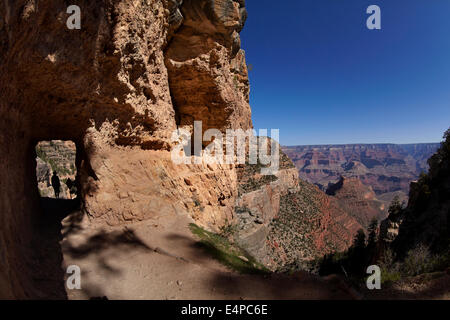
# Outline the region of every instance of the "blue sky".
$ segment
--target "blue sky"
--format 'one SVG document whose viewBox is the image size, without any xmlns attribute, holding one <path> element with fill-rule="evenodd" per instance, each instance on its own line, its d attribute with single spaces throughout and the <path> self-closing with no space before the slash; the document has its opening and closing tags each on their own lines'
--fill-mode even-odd
<svg viewBox="0 0 450 320">
<path fill-rule="evenodd" d="M 247 0 L 246 4 L 249 15 L 246 25 L 241 34 L 242 48 L 246 51 L 247 63 L 253 66 L 250 72 L 251 103 L 255 128 L 280 128 L 280 142 L 285 145 L 364 143 L 413 143 L 441 141 L 444 132 L 450 125 L 450 0 L 295 0 L 284 1 L 262 0 Z M 382 30 L 368 30 L 366 26 L 366 8 L 374 3 L 381 8 Z"/>
</svg>

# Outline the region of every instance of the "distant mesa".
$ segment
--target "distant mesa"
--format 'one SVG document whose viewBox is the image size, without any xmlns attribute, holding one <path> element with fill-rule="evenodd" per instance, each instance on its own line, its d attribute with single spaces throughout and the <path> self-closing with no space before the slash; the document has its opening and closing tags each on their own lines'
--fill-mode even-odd
<svg viewBox="0 0 450 320">
<path fill-rule="evenodd" d="M 364 185 L 372 187 L 376 197 L 386 202 L 391 201 L 395 194 L 405 198 L 409 192 L 409 186 L 410 182 L 417 179 L 421 172 L 428 172 L 427 159 L 433 155 L 439 147 L 440 143 L 426 143 L 424 144 L 370 144 L 293 146 L 283 147 L 283 151 L 291 158 L 298 169 L 300 178 L 316 185 L 324 191 L 334 192 L 332 185 L 338 184 L 342 177 L 349 178 L 358 178 Z"/>
<path fill-rule="evenodd" d="M 337 200 L 341 207 L 363 227 L 367 229 L 370 223 L 374 219 L 380 221 L 386 218 L 388 215 L 387 211 L 388 205 L 387 201 L 378 199 L 372 187 L 363 184 L 361 180 L 356 177 L 348 178 L 341 176 L 340 180 L 334 184 L 330 184 L 326 191 L 328 195 L 332 196 Z"/>
</svg>

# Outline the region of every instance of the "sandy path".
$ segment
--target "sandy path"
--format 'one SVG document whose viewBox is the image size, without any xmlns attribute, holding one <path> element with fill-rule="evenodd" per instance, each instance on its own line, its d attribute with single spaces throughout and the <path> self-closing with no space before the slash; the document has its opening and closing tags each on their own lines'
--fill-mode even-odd
<svg viewBox="0 0 450 320">
<path fill-rule="evenodd" d="M 95 229 L 78 227 L 67 234 L 61 243 L 64 258 L 63 267 L 74 264 L 81 268 L 81 290 L 67 290 L 68 299 L 86 299 L 105 296 L 111 299 L 342 299 L 351 298 L 349 294 L 335 286 L 306 273 L 299 273 L 295 277 L 279 275 L 267 276 L 243 275 L 232 272 L 214 260 L 198 247 L 188 227 L 190 221 L 185 217 L 179 216 L 138 223 L 119 228 Z M 63 223 L 63 234 L 72 224 L 68 216 Z"/>
<path fill-rule="evenodd" d="M 184 216 L 168 217 L 117 227 L 96 228 L 84 226 L 82 213 L 75 209 L 79 206 L 75 201 L 44 199 L 43 204 L 45 211 L 39 226 L 40 232 L 36 234 L 35 247 L 30 261 L 33 265 L 35 286 L 41 290 L 36 294 L 39 299 L 87 299 L 107 296 L 110 299 L 306 299 L 353 299 L 357 298 L 376 299 L 449 299 L 450 271 L 444 273 L 438 277 L 420 276 L 406 280 L 393 287 L 376 292 L 362 292 L 362 295 L 351 289 L 335 276 L 320 278 L 304 272 L 300 272 L 290 276 L 284 275 L 259 276 L 238 274 L 229 270 L 215 260 L 199 247 L 187 225 L 193 221 Z M 65 271 L 69 265 L 78 265 L 81 269 L 81 290 L 69 290 L 64 286 L 67 275 Z"/>
</svg>

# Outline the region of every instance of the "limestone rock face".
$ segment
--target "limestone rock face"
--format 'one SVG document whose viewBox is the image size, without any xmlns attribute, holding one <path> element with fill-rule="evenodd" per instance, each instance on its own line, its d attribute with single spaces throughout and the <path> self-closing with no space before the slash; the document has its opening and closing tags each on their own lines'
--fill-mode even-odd
<svg viewBox="0 0 450 320">
<path fill-rule="evenodd" d="M 294 168 L 285 168 L 278 171 L 274 177 L 274 181 L 260 186 L 259 189 L 242 194 L 238 199 L 236 213 L 238 220 L 238 237 L 241 245 L 251 252 L 253 255 L 262 260 L 266 259 L 267 253 L 267 240 L 270 230 L 270 225 L 280 212 L 280 202 L 281 198 L 290 192 L 295 192 L 298 188 L 298 171 Z"/>
<path fill-rule="evenodd" d="M 383 241 L 387 243 L 392 243 L 397 237 L 399 233 L 400 226 L 402 222 L 402 219 L 401 219 L 397 221 L 393 221 L 388 219 L 384 219 L 386 220 L 383 220 L 380 226 L 380 234 Z"/>
<path fill-rule="evenodd" d="M 338 182 L 341 176 L 348 178 L 358 178 L 365 186 L 371 186 L 379 199 L 384 198 L 388 204 L 396 195 L 408 196 L 410 181 L 417 179 L 422 171 L 428 171 L 427 159 L 440 147 L 436 142 L 427 144 L 408 144 L 404 145 L 384 144 L 325 145 L 319 146 L 302 146 L 284 147 L 284 152 L 292 158 L 299 171 L 300 178 L 315 184 L 325 191 L 331 184 Z"/>
<path fill-rule="evenodd" d="M 37 158 L 37 166 L 36 170 L 37 178 L 38 183 L 41 184 L 41 183 L 46 186 L 44 187 L 50 187 L 51 170 L 50 166 L 45 162 L 39 158 Z"/>
<path fill-rule="evenodd" d="M 387 224 L 398 222 L 395 226 L 396 236 L 393 240 L 391 247 L 398 256 L 404 257 L 407 252 L 419 246 L 423 246 L 429 249 L 431 253 L 444 256 L 449 253 L 450 245 L 450 137 L 450 128 L 444 133 L 444 140 L 441 144 L 439 150 L 427 161 L 430 168 L 428 174 L 422 174 L 419 180 L 411 183 L 408 205 L 401 213 L 399 218 L 391 215 L 383 222 Z"/>
<path fill-rule="evenodd" d="M 384 220 L 388 216 L 386 203 L 377 199 L 375 193 L 371 187 L 364 184 L 356 177 L 349 178 L 341 177 L 338 183 L 329 186 L 327 190 L 327 194 L 332 195 L 350 215 L 354 217 L 366 230 L 374 218 L 378 221 Z"/>
<path fill-rule="evenodd" d="M 30 277 L 28 256 L 32 248 L 32 235 L 38 232 L 35 225 L 40 213 L 36 177 L 35 146 L 41 140 L 70 140 L 76 143 L 76 163 L 83 207 L 91 223 L 114 225 L 166 215 L 186 214 L 200 224 L 214 230 L 233 218 L 237 189 L 235 166 L 175 165 L 170 158 L 172 132 L 179 126 L 192 125 L 194 120 L 203 120 L 205 129 L 252 128 L 250 108 L 248 102 L 248 81 L 244 55 L 240 48 L 239 33 L 245 23 L 246 13 L 244 1 L 218 0 L 185 1 L 166 0 L 127 1 L 123 0 L 76 1 L 81 10 L 81 30 L 67 29 L 67 2 L 60 0 L 48 1 L 18 0 L 0 2 L 0 84 L 2 95 L 0 103 L 0 182 L 0 297 L 32 297 L 37 294 Z"/>
<path fill-rule="evenodd" d="M 316 187 L 298 178 L 298 172 L 291 160 L 282 152 L 280 152 L 280 169 L 276 175 L 263 177 L 259 174 L 258 165 L 246 165 L 238 168 L 239 197 L 237 201 L 236 213 L 237 221 L 237 238 L 240 244 L 267 267 L 272 270 L 286 270 L 292 267 L 303 269 L 309 261 L 332 252 L 346 250 L 351 244 L 355 233 L 362 227 L 354 217 L 342 208 L 338 200 L 331 196 L 327 195 Z"/>
<path fill-rule="evenodd" d="M 185 0 L 179 8 L 174 13 L 177 17 L 182 16 L 183 21 L 173 35 L 166 51 L 166 64 L 169 75 L 170 90 L 172 95 L 177 124 L 181 126 L 191 125 L 194 120 L 203 121 L 203 130 L 212 129 L 241 128 L 245 130 L 251 128 L 251 111 L 248 103 L 249 93 L 248 76 L 244 53 L 240 48 L 240 41 L 239 32 L 244 25 L 247 13 L 242 1 L 223 0 L 219 1 L 201 0 Z"/>
</svg>

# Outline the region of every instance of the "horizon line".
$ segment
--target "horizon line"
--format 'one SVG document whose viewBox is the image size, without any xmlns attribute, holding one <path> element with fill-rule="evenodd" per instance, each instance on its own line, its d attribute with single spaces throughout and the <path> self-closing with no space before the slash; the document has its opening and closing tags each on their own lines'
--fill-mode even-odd
<svg viewBox="0 0 450 320">
<path fill-rule="evenodd" d="M 281 147 L 296 147 L 317 146 L 342 146 L 363 145 L 415 145 L 436 144 L 440 144 L 443 142 L 421 142 L 417 143 L 350 143 L 322 144 L 310 144 L 290 145 L 286 145 L 280 144 Z"/>
</svg>

